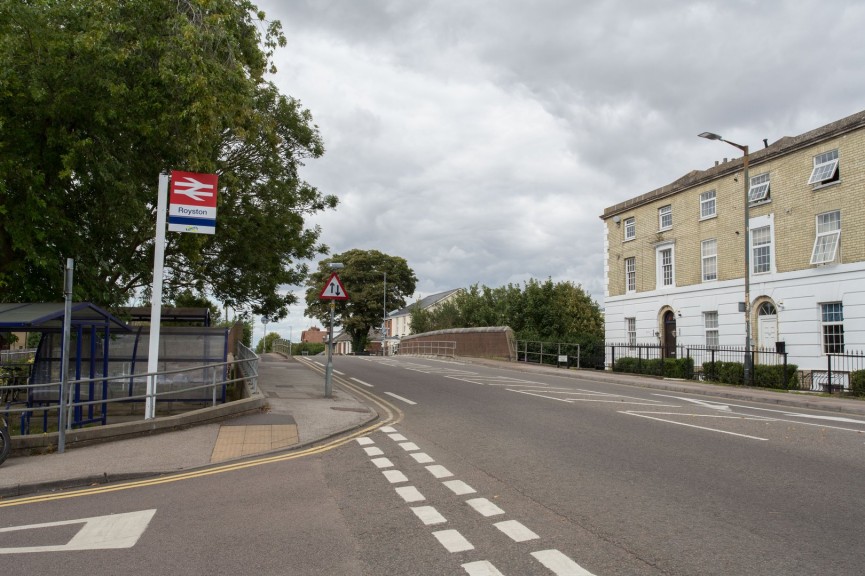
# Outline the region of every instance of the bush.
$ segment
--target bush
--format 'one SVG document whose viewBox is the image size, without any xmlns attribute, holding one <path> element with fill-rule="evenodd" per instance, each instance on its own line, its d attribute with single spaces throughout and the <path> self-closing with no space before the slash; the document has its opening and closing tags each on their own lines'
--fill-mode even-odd
<svg viewBox="0 0 865 576">
<path fill-rule="evenodd" d="M 794 389 L 799 387 L 796 378 L 798 366 L 793 364 L 788 364 L 786 378 L 784 374 L 784 365 L 754 365 L 753 384 L 759 387 L 781 389 Z M 703 367 L 704 380 L 727 384 L 744 385 L 744 364 L 739 362 L 704 362 Z"/>
<path fill-rule="evenodd" d="M 693 378 L 694 370 L 694 363 L 692 358 L 643 359 L 630 357 L 624 357 L 616 360 L 613 368 L 614 372 L 654 375 L 675 378 L 689 379 Z"/>
<path fill-rule="evenodd" d="M 857 396 L 861 396 L 865 395 L 865 370 L 858 370 L 850 373 L 850 393 Z"/>
</svg>

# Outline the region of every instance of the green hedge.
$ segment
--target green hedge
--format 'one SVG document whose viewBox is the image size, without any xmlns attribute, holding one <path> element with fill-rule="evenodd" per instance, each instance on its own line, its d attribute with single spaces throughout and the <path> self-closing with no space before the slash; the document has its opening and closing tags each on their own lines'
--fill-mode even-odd
<svg viewBox="0 0 865 576">
<path fill-rule="evenodd" d="M 692 358 L 643 359 L 631 357 L 623 357 L 616 360 L 613 369 L 614 372 L 618 372 L 651 375 L 685 379 L 692 379 L 694 374 L 694 362 Z"/>
<path fill-rule="evenodd" d="M 850 373 L 850 393 L 857 396 L 865 396 L 865 370 L 860 370 Z"/>
<path fill-rule="evenodd" d="M 799 387 L 796 377 L 798 366 L 793 364 L 788 364 L 786 377 L 784 377 L 784 365 L 766 366 L 768 365 L 754 365 L 753 384 L 758 387 L 781 389 L 795 389 Z M 737 362 L 704 362 L 703 367 L 703 375 L 705 380 L 729 384 L 740 385 L 744 384 L 744 364 Z"/>
</svg>

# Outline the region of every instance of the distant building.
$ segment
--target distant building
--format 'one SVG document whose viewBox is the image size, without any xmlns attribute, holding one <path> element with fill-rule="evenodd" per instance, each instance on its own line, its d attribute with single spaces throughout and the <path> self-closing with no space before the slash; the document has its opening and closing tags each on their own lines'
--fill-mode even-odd
<svg viewBox="0 0 865 576">
<path fill-rule="evenodd" d="M 411 334 L 411 315 L 412 311 L 417 305 L 420 309 L 432 311 L 446 302 L 454 298 L 462 289 L 458 288 L 438 293 L 425 297 L 410 305 L 395 311 L 388 314 L 386 322 L 386 329 L 388 340 L 388 354 L 392 354 L 397 348 L 399 344 L 399 339 Z"/>
<path fill-rule="evenodd" d="M 327 332 L 323 330 L 318 327 L 313 327 L 309 329 L 302 331 L 301 336 L 301 343 L 324 343 L 326 339 Z"/>
<path fill-rule="evenodd" d="M 744 303 L 745 252 L 744 211 L 746 198 L 742 157 L 722 162 L 707 170 L 690 172 L 675 182 L 609 207 L 601 215 L 605 228 L 605 341 L 629 344 L 662 344 L 667 357 L 676 355 L 678 346 L 745 346 L 745 313 L 749 314 L 753 346 L 773 349 L 782 342 L 791 362 L 803 370 L 818 371 L 826 367 L 826 354 L 865 349 L 865 238 L 859 228 L 865 214 L 865 110 L 804 134 L 783 138 L 749 154 L 748 203 L 750 302 Z M 719 155 L 732 152 L 717 143 Z"/>
</svg>

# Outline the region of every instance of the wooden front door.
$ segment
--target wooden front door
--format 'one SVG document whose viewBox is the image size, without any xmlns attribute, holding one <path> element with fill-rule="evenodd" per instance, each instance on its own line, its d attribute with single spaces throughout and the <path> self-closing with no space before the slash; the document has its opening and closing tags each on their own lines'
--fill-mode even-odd
<svg viewBox="0 0 865 576">
<path fill-rule="evenodd" d="M 664 339 L 663 343 L 664 351 L 664 356 L 668 358 L 676 358 L 676 319 L 673 311 L 668 311 L 663 315 L 664 333 Z"/>
</svg>

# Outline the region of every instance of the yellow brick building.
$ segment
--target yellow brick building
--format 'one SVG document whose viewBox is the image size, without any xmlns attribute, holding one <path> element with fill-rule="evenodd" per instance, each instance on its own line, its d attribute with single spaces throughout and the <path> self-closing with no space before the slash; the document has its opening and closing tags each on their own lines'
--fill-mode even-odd
<svg viewBox="0 0 865 576">
<path fill-rule="evenodd" d="M 806 370 L 822 368 L 826 353 L 865 349 L 865 235 L 860 230 L 865 217 L 865 110 L 796 137 L 786 137 L 750 152 L 747 182 L 742 157 L 717 164 L 707 170 L 691 172 L 671 184 L 607 208 L 601 217 L 605 226 L 605 292 L 606 341 L 612 343 L 661 343 L 669 356 L 676 354 L 677 345 L 745 346 L 745 317 L 750 319 L 753 346 L 773 349 L 783 341 L 791 361 Z M 746 252 L 749 260 L 750 302 L 745 307 Z M 745 202 L 747 193 L 749 251 L 745 250 Z"/>
</svg>

